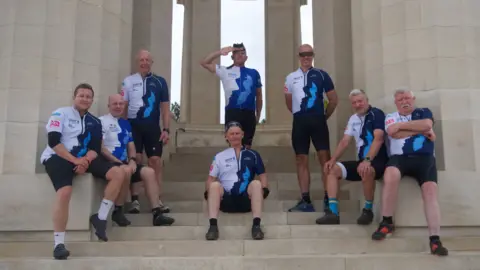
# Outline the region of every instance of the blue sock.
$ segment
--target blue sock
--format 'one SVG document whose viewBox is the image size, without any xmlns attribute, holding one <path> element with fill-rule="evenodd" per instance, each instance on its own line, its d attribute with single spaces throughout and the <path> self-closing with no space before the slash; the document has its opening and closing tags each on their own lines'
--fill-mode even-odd
<svg viewBox="0 0 480 270">
<path fill-rule="evenodd" d="M 371 210 L 372 210 L 373 204 L 373 200 L 366 200 L 365 202 L 364 209 Z"/>
<path fill-rule="evenodd" d="M 331 198 L 327 201 L 329 202 L 329 207 L 332 212 L 333 213 L 338 216 L 339 215 L 338 208 L 338 200 L 335 198 Z"/>
</svg>

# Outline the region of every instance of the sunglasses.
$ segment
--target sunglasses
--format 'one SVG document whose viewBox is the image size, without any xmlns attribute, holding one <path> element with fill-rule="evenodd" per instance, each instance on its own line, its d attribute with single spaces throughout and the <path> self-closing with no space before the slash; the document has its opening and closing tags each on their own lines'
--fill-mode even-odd
<svg viewBox="0 0 480 270">
<path fill-rule="evenodd" d="M 299 55 L 301 57 L 310 57 L 314 55 L 314 52 L 300 52 Z"/>
<path fill-rule="evenodd" d="M 230 121 L 230 122 L 226 124 L 225 131 L 226 132 L 232 127 L 238 127 L 243 130 L 241 124 L 238 122 L 234 121 Z"/>
</svg>

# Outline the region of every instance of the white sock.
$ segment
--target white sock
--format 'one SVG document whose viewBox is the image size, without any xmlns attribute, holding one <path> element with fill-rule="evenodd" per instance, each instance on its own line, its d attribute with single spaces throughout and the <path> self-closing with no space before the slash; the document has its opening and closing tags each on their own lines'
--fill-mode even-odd
<svg viewBox="0 0 480 270">
<path fill-rule="evenodd" d="M 113 202 L 109 200 L 105 199 L 103 199 L 100 205 L 100 207 L 98 213 L 98 218 L 101 220 L 106 220 L 110 210 L 112 208 L 113 204 Z"/>
<path fill-rule="evenodd" d="M 54 232 L 54 238 L 55 244 L 54 248 L 59 244 L 64 244 L 65 234 L 65 232 Z"/>
</svg>

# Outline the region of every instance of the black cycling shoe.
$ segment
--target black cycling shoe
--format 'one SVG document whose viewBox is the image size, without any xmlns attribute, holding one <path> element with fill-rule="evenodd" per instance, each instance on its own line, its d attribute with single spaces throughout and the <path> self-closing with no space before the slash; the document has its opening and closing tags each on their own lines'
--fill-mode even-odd
<svg viewBox="0 0 480 270">
<path fill-rule="evenodd" d="M 125 227 L 131 225 L 131 223 L 124 214 L 123 211 L 119 210 L 112 212 L 112 218 L 111 216 L 112 221 L 116 223 L 117 225 L 121 227 Z"/>
<path fill-rule="evenodd" d="M 372 234 L 372 240 L 383 240 L 389 236 L 392 235 L 395 229 L 394 225 L 393 224 L 389 224 L 383 221 L 382 221 L 379 226 L 377 230 Z"/>
<path fill-rule="evenodd" d="M 64 244 L 59 244 L 54 248 L 53 255 L 56 260 L 66 260 L 70 255 L 70 253 L 66 248 Z"/>
<path fill-rule="evenodd" d="M 340 224 L 340 217 L 332 212 L 330 211 L 325 211 L 325 212 L 324 216 L 320 217 L 321 218 L 316 219 L 316 223 L 320 225 L 335 225 Z"/>
<path fill-rule="evenodd" d="M 96 235 L 99 239 L 100 240 L 107 242 L 108 240 L 106 233 L 106 229 L 107 221 L 105 220 L 101 220 L 98 218 L 98 214 L 95 214 L 90 217 L 90 222 L 93 226 L 95 229 L 95 233 Z"/>
<path fill-rule="evenodd" d="M 253 225 L 252 228 L 251 233 L 252 235 L 252 239 L 256 240 L 260 240 L 264 239 L 264 234 L 262 230 L 260 225 Z"/>
<path fill-rule="evenodd" d="M 161 213 L 157 213 L 153 215 L 153 226 L 168 226 L 172 225 L 175 221 L 175 219 L 166 216 Z"/>
<path fill-rule="evenodd" d="M 213 240 L 217 240 L 219 237 L 219 233 L 218 226 L 214 225 L 211 225 L 208 230 L 206 234 L 206 240 L 213 241 Z"/>
<path fill-rule="evenodd" d="M 448 249 L 444 247 L 441 241 L 439 240 L 433 240 L 435 241 L 430 241 L 430 246 L 431 254 L 441 256 L 447 256 L 448 254 Z"/>
<path fill-rule="evenodd" d="M 372 210 L 367 209 L 363 208 L 362 213 L 358 219 L 357 220 L 357 224 L 362 225 L 368 225 L 372 223 L 374 216 Z"/>
</svg>

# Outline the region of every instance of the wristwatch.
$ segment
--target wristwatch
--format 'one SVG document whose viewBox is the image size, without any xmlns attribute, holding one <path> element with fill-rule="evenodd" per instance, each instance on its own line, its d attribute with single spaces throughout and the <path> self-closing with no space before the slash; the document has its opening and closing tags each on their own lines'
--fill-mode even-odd
<svg viewBox="0 0 480 270">
<path fill-rule="evenodd" d="M 129 162 L 132 160 L 136 162 L 136 157 L 129 157 Z"/>
<path fill-rule="evenodd" d="M 164 128 L 163 131 L 168 132 L 166 133 L 170 134 L 170 130 L 168 128 Z"/>
<path fill-rule="evenodd" d="M 364 160 L 368 162 L 371 162 L 371 158 L 367 156 L 367 158 L 366 156 Z"/>
</svg>

